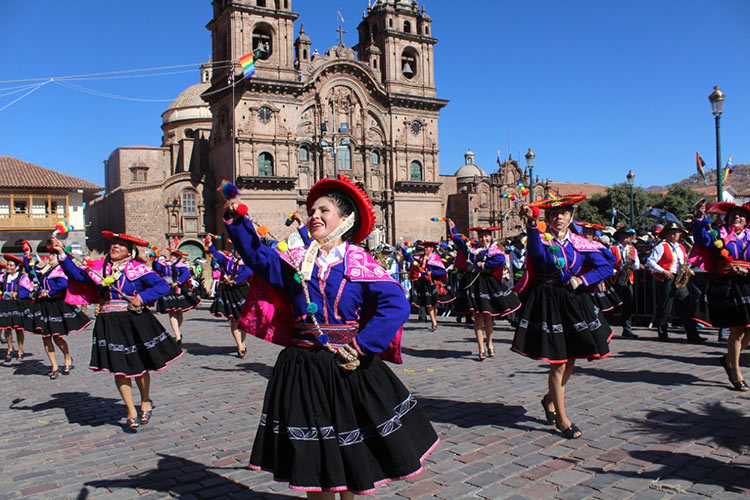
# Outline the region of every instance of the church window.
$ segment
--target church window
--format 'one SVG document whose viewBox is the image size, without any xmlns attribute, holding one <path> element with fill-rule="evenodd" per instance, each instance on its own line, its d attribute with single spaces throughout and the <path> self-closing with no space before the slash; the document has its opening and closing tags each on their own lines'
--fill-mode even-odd
<svg viewBox="0 0 750 500">
<path fill-rule="evenodd" d="M 389 19 L 389 27 L 392 28 L 393 28 L 393 19 L 391 19 L 393 18 Z"/>
<path fill-rule="evenodd" d="M 303 60 L 307 60 L 308 58 L 308 51 L 309 50 L 305 49 L 303 51 Z"/>
<path fill-rule="evenodd" d="M 197 211 L 196 202 L 196 192 L 189 190 L 185 190 L 182 194 L 182 209 L 184 213 L 194 213 Z"/>
<path fill-rule="evenodd" d="M 309 161 L 309 154 L 310 152 L 307 146 L 300 146 L 298 154 L 298 158 L 300 162 L 304 162 Z"/>
<path fill-rule="evenodd" d="M 401 59 L 402 69 L 402 73 L 405 78 L 410 79 L 414 78 L 417 73 L 417 55 L 416 51 L 412 48 L 408 47 L 402 53 Z"/>
<path fill-rule="evenodd" d="M 417 161 L 412 161 L 410 168 L 410 181 L 423 181 L 422 165 Z"/>
<path fill-rule="evenodd" d="M 144 166 L 135 166 L 130 168 L 131 174 L 131 182 L 147 182 L 147 176 L 148 168 Z"/>
<path fill-rule="evenodd" d="M 347 145 L 340 145 L 337 150 L 337 170 L 351 170 L 351 151 Z"/>
<path fill-rule="evenodd" d="M 254 29 L 252 37 L 252 48 L 258 55 L 258 59 L 268 59 L 273 52 L 272 37 L 272 30 L 266 25 L 260 25 Z"/>
<path fill-rule="evenodd" d="M 377 58 L 373 58 L 373 68 L 376 69 L 378 68 L 378 62 Z"/>
<path fill-rule="evenodd" d="M 429 35 L 429 27 L 427 26 L 425 26 L 424 31 L 425 31 L 425 35 Z"/>
<path fill-rule="evenodd" d="M 257 0 L 257 6 L 260 7 L 266 7 L 266 1 L 264 0 Z"/>
<path fill-rule="evenodd" d="M 258 116 L 260 120 L 264 123 L 268 123 L 271 120 L 272 116 L 272 111 L 269 107 L 265 106 L 262 106 L 258 111 Z"/>
<path fill-rule="evenodd" d="M 274 176 L 273 167 L 273 158 L 271 154 L 265 152 L 260 154 L 258 162 L 258 176 Z"/>
<path fill-rule="evenodd" d="M 372 165 L 379 165 L 381 160 L 380 155 L 381 154 L 377 151 L 373 151 L 372 154 L 372 159 L 371 161 Z"/>
<path fill-rule="evenodd" d="M 404 32 L 407 33 L 411 33 L 411 25 L 409 21 L 405 21 L 404 24 Z"/>
<path fill-rule="evenodd" d="M 188 138 L 193 138 L 194 136 L 194 130 L 190 128 L 186 128 L 188 129 L 185 129 L 185 137 Z"/>
</svg>

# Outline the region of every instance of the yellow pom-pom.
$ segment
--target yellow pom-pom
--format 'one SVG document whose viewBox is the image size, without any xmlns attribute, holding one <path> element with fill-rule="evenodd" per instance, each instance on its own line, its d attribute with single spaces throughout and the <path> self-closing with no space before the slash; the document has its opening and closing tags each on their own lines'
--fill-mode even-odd
<svg viewBox="0 0 750 500">
<path fill-rule="evenodd" d="M 722 248 L 724 245 L 722 240 L 717 240 L 713 243 L 716 248 Z"/>
<path fill-rule="evenodd" d="M 543 239 L 548 242 L 552 240 L 552 235 L 549 233 L 544 233 L 543 235 Z"/>
<path fill-rule="evenodd" d="M 277 244 L 277 249 L 281 252 L 286 252 L 289 250 L 288 245 L 285 241 L 282 241 Z"/>
</svg>

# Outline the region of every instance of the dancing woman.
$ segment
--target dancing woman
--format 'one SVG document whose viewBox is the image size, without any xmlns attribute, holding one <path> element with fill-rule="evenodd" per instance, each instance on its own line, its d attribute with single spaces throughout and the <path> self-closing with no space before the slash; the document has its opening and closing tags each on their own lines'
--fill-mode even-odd
<svg viewBox="0 0 750 500">
<path fill-rule="evenodd" d="M 748 392 L 750 388 L 742 376 L 739 361 L 741 351 L 750 344 L 750 282 L 748 263 L 750 259 L 750 231 L 747 227 L 750 216 L 750 205 L 739 206 L 729 202 L 715 204 L 720 210 L 726 213 L 725 224 L 717 231 L 711 229 L 710 221 L 706 215 L 706 206 L 703 201 L 698 207 L 693 220 L 693 234 L 696 247 L 702 249 L 704 267 L 711 275 L 702 298 L 703 306 L 708 312 L 708 321 L 700 321 L 716 328 L 729 328 L 729 337 L 727 341 L 727 353 L 718 360 L 725 370 L 734 390 Z"/>
<path fill-rule="evenodd" d="M 244 263 L 236 250 L 228 256 L 217 250 L 213 244 L 213 236 L 209 234 L 206 238 L 209 242 L 209 250 L 219 265 L 222 275 L 210 311 L 212 315 L 229 319 L 231 332 L 236 343 L 238 358 L 244 358 L 246 354 L 246 332 L 241 330 L 238 325 L 242 310 L 245 303 L 248 290 L 247 280 L 252 276 L 252 271 Z"/>
<path fill-rule="evenodd" d="M 154 261 L 152 268 L 170 285 L 170 293 L 158 300 L 156 307 L 157 313 L 165 313 L 169 315 L 170 322 L 177 344 L 181 345 L 182 341 L 181 326 L 183 322 L 183 313 L 197 307 L 201 301 L 197 294 L 191 288 L 191 274 L 187 264 L 181 260 L 188 255 L 178 250 L 167 248 L 170 253 L 169 262 L 163 262 L 159 260 Z"/>
<path fill-rule="evenodd" d="M 87 327 L 91 322 L 90 318 L 81 311 L 80 307 L 71 305 L 65 302 L 68 280 L 58 262 L 57 254 L 51 253 L 42 262 L 46 265 L 36 273 L 39 280 L 39 287 L 32 304 L 27 327 L 27 332 L 42 336 L 45 351 L 51 364 L 51 370 L 48 376 L 52 380 L 56 379 L 59 373 L 67 376 L 74 367 L 72 358 L 65 337 L 70 333 L 77 332 Z M 64 366 L 61 371 L 56 360 L 55 345 L 59 348 L 64 357 Z M 24 265 L 27 273 L 31 274 L 31 255 L 28 251 L 24 257 Z M 52 247 L 47 248 L 52 252 Z"/>
<path fill-rule="evenodd" d="M 307 225 L 314 240 L 310 247 L 288 250 L 282 241 L 278 252 L 265 246 L 248 218 L 229 216 L 237 212 L 238 200 L 228 201 L 227 228 L 244 261 L 255 271 L 250 292 L 260 299 L 241 324 L 257 337 L 287 346 L 279 355 L 267 387 L 261 418 L 250 461 L 250 468 L 272 471 L 276 480 L 290 483 L 290 488 L 307 492 L 309 499 L 333 499 L 336 491 L 349 500 L 356 494 L 374 493 L 376 487 L 392 480 L 409 478 L 421 472 L 424 459 L 440 441 L 416 400 L 380 358 L 400 362 L 400 331 L 409 314 L 409 305 L 400 286 L 358 245 L 374 228 L 375 216 L 369 197 L 344 176 L 320 180 L 311 189 L 307 197 L 308 216 Z"/>
<path fill-rule="evenodd" d="M 492 340 L 493 328 L 493 320 L 495 316 L 504 317 L 520 309 L 521 303 L 517 294 L 501 281 L 506 262 L 503 252 L 494 242 L 492 231 L 498 229 L 493 227 L 475 227 L 468 230 L 478 232 L 477 245 L 471 248 L 467 244 L 467 238 L 458 232 L 452 219 L 447 219 L 452 239 L 458 250 L 459 254 L 463 255 L 470 267 L 468 283 L 459 284 L 469 289 L 467 296 L 470 310 L 474 317 L 474 329 L 478 346 L 478 360 L 485 360 L 485 355 L 494 356 L 495 352 Z M 468 280 L 464 276 L 463 281 Z"/>
<path fill-rule="evenodd" d="M 609 342 L 613 333 L 585 289 L 588 285 L 610 277 L 613 268 L 600 251 L 600 245 L 595 245 L 568 230 L 574 211 L 573 204 L 584 199 L 585 195 L 569 195 L 537 202 L 533 208 L 525 205 L 521 208 L 521 215 L 526 219 L 527 245 L 527 271 L 520 283 L 522 306 L 511 349 L 525 356 L 550 363 L 547 392 L 542 400 L 547 422 L 556 426 L 567 439 L 576 439 L 582 435 L 580 429 L 569 420 L 565 408 L 565 386 L 573 372 L 576 359 L 583 358 L 593 360 L 609 356 Z M 537 226 L 538 207 L 544 208 L 547 232 L 541 233 Z M 583 272 L 584 267 L 590 270 Z"/>
<path fill-rule="evenodd" d="M 414 278 L 411 293 L 411 303 L 416 307 L 426 307 L 431 321 L 430 331 L 437 330 L 437 310 L 438 304 L 448 303 L 455 300 L 455 296 L 446 289 L 445 283 L 447 276 L 445 266 L 435 250 L 438 242 L 432 241 L 423 241 L 424 254 L 420 257 L 407 252 L 406 247 L 402 248 L 403 257 L 411 263 L 410 274 Z"/>
<path fill-rule="evenodd" d="M 2 287 L 2 300 L 0 300 L 0 328 L 3 332 L 8 345 L 8 349 L 4 358 L 5 362 L 11 362 L 13 353 L 12 333 L 15 329 L 18 345 L 17 360 L 22 361 L 24 353 L 24 330 L 27 326 L 29 315 L 31 311 L 31 301 L 30 296 L 34 289 L 34 285 L 25 272 L 22 271 L 23 259 L 11 254 L 2 255 L 6 261 L 6 267 Z"/>
<path fill-rule="evenodd" d="M 127 426 L 134 430 L 150 421 L 154 405 L 150 398 L 150 371 L 161 371 L 170 363 L 182 355 L 182 351 L 149 309 L 143 305 L 156 301 L 169 293 L 170 286 L 146 265 L 137 260 L 137 246 L 148 246 L 149 243 L 129 235 L 102 231 L 103 237 L 111 241 L 108 254 L 103 258 L 91 263 L 85 268 L 78 267 L 72 257 L 65 255 L 62 243 L 55 237 L 51 237 L 52 249 L 58 255 L 58 261 L 69 280 L 88 284 L 90 289 L 86 295 L 87 301 L 99 301 L 99 310 L 93 330 L 93 342 L 89 369 L 95 371 L 104 371 L 114 374 L 116 386 L 127 409 Z M 133 402 L 131 382 L 134 378 L 141 397 L 140 418 Z"/>
</svg>

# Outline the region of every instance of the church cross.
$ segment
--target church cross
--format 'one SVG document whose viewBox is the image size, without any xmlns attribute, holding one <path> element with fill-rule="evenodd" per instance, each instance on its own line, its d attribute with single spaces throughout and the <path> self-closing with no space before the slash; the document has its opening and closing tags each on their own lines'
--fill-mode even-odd
<svg viewBox="0 0 750 500">
<path fill-rule="evenodd" d="M 343 34 L 348 32 L 345 30 L 344 30 L 342 26 L 338 26 L 340 27 L 335 31 L 339 33 L 340 41 L 340 45 L 343 46 Z"/>
</svg>

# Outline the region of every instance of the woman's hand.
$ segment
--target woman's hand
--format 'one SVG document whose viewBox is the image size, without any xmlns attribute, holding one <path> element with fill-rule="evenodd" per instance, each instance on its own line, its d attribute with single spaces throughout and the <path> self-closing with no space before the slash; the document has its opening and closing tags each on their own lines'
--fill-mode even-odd
<svg viewBox="0 0 750 500">
<path fill-rule="evenodd" d="M 130 298 L 129 300 L 130 304 L 135 308 L 143 307 L 143 303 L 139 295 L 135 295 L 135 296 Z"/>
<path fill-rule="evenodd" d="M 568 282 L 568 286 L 573 290 L 577 289 L 583 282 L 580 278 L 576 276 L 572 276 Z"/>
<path fill-rule="evenodd" d="M 695 213 L 693 217 L 703 219 L 706 215 L 706 204 L 705 200 L 701 200 L 698 204 Z"/>
<path fill-rule="evenodd" d="M 64 248 L 62 244 L 57 237 L 53 236 L 51 236 L 51 247 L 52 251 L 58 255 L 62 255 L 64 252 Z"/>
<path fill-rule="evenodd" d="M 455 223 L 450 218 L 446 218 L 446 222 L 448 223 L 448 226 L 451 231 L 456 227 Z"/>
<path fill-rule="evenodd" d="M 299 225 L 304 225 L 304 222 L 300 215 L 301 214 L 297 211 L 295 211 L 293 215 L 293 220 Z"/>
<path fill-rule="evenodd" d="M 527 223 L 536 222 L 537 216 L 534 210 L 527 204 L 522 204 L 520 208 L 520 214 L 521 218 L 525 219 Z"/>
<path fill-rule="evenodd" d="M 235 215 L 237 214 L 237 208 L 239 204 L 239 200 L 235 199 L 231 200 L 227 200 L 223 206 L 224 210 L 225 211 Z"/>
</svg>

